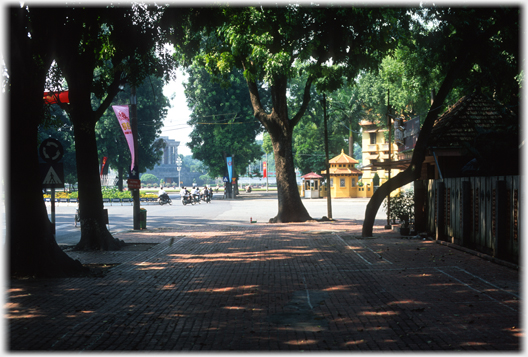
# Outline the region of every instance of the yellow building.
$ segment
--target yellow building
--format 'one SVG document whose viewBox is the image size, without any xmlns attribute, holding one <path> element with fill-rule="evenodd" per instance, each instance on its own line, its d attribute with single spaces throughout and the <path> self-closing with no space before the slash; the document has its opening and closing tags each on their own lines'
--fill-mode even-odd
<svg viewBox="0 0 528 357">
<path fill-rule="evenodd" d="M 363 185 L 359 193 L 359 197 L 372 197 L 374 190 L 374 184 L 373 180 L 377 172 L 379 179 L 379 186 L 389 180 L 389 170 L 386 168 L 389 161 L 389 146 L 388 139 L 385 138 L 385 133 L 389 130 L 385 128 L 380 128 L 375 124 L 366 120 L 362 120 L 359 124 L 362 128 L 362 158 L 363 164 L 362 168 L 363 175 L 361 181 Z M 390 157 L 392 161 L 398 161 L 398 147 L 392 139 Z M 390 169 L 391 178 L 395 176 L 401 171 L 398 169 Z M 394 191 L 391 195 L 395 193 Z"/>
<path fill-rule="evenodd" d="M 346 154 L 345 155 L 343 149 L 341 154 L 335 157 L 329 161 L 330 181 L 330 190 L 332 198 L 353 198 L 358 197 L 358 180 L 362 173 L 359 169 L 355 168 L 355 164 L 359 162 Z M 326 170 L 321 171 L 321 175 L 326 176 Z"/>
</svg>

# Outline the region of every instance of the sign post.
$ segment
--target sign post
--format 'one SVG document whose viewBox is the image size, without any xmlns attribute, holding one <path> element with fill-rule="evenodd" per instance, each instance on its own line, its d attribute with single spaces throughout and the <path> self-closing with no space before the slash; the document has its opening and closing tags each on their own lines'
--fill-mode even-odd
<svg viewBox="0 0 528 357">
<path fill-rule="evenodd" d="M 133 169 L 132 167 L 130 178 L 133 180 L 139 180 L 139 170 L 137 162 L 138 129 L 137 112 L 136 94 L 136 90 L 135 86 L 131 86 L 130 109 L 130 123 L 133 136 L 133 148 L 132 161 Z M 140 186 L 132 190 L 133 206 L 133 230 L 140 230 Z"/>
<path fill-rule="evenodd" d="M 48 138 L 41 143 L 39 150 L 40 157 L 46 162 L 40 165 L 40 172 L 42 180 L 42 188 L 51 188 L 51 197 L 50 201 L 51 205 L 51 215 L 52 231 L 54 238 L 56 233 L 55 224 L 55 188 L 64 188 L 64 179 L 63 164 L 58 162 L 63 158 L 64 150 L 62 144 L 56 139 L 52 138 Z"/>
</svg>

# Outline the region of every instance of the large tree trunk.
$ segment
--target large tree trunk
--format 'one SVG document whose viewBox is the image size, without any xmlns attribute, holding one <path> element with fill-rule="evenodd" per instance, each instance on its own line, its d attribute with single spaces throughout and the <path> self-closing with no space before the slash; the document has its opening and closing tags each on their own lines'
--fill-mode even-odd
<svg viewBox="0 0 528 357">
<path fill-rule="evenodd" d="M 118 181 L 117 183 L 118 189 L 121 192 L 123 192 L 123 168 L 120 166 L 119 166 L 117 171 L 118 171 L 117 177 Z"/>
<path fill-rule="evenodd" d="M 93 80 L 93 75 L 96 63 L 95 49 L 87 45 L 87 49 L 79 53 L 77 48 L 72 49 L 70 43 L 76 43 L 83 35 L 75 34 L 75 30 L 81 33 L 85 30 L 81 27 L 69 30 L 73 34 L 69 42 L 61 43 L 57 60 L 58 65 L 61 69 L 68 84 L 69 94 L 69 104 L 62 107 L 69 113 L 74 128 L 79 196 L 79 209 L 81 228 L 81 240 L 75 247 L 76 250 L 118 250 L 124 245 L 123 241 L 114 238 L 106 227 L 99 172 L 99 163 L 95 131 L 95 126 L 102 113 L 107 109 L 118 90 L 120 71 L 114 72 L 114 81 L 107 90 L 107 96 L 99 107 L 94 112 L 91 99 Z M 96 34 L 99 25 L 95 22 L 91 27 L 92 35 Z M 97 17 L 97 13 L 92 13 L 93 17 Z"/>
<path fill-rule="evenodd" d="M 292 134 L 290 129 L 290 133 L 274 132 L 272 138 L 275 162 L 278 199 L 278 212 L 276 216 L 270 219 L 270 223 L 291 222 L 302 222 L 312 219 L 303 204 L 298 189 L 294 167 L 292 148 Z"/>
<path fill-rule="evenodd" d="M 40 180 L 37 152 L 35 148 L 37 141 L 37 126 L 24 124 L 37 114 L 30 106 L 42 108 L 42 94 L 43 86 L 39 89 L 40 103 L 29 104 L 27 99 L 24 103 L 13 99 L 10 104 L 10 126 L 9 130 L 10 144 L 9 154 L 7 208 L 6 213 L 10 276 L 15 277 L 27 276 L 42 277 L 60 277 L 75 276 L 89 272 L 80 262 L 69 257 L 57 244 L 47 213 L 42 194 L 42 184 Z M 16 97 L 16 91 L 13 87 L 10 97 Z M 28 91 L 19 97 L 26 97 Z M 13 75 L 14 80 L 20 78 Z"/>
<path fill-rule="evenodd" d="M 72 120 L 74 124 L 79 195 L 79 203 L 81 230 L 81 239 L 74 249 L 79 250 L 118 250 L 123 246 L 124 242 L 113 237 L 106 227 L 102 197 L 99 173 L 97 149 L 95 131 L 95 125 L 91 108 L 82 108 L 85 110 L 79 110 L 80 106 L 77 106 L 71 113 Z"/>
<path fill-rule="evenodd" d="M 247 81 L 251 100 L 255 116 L 264 126 L 270 135 L 273 146 L 275 162 L 278 198 L 278 212 L 276 216 L 270 219 L 270 223 L 303 222 L 312 219 L 303 204 L 299 192 L 296 180 L 295 169 L 292 150 L 292 137 L 293 129 L 300 120 L 306 109 L 310 100 L 309 90 L 313 79 L 309 79 L 306 84 L 303 100 L 303 104 L 298 112 L 293 119 L 289 119 L 288 115 L 287 100 L 287 78 L 284 76 L 275 78 L 275 83 L 270 88 L 273 106 L 271 114 L 267 114 L 264 110 L 261 104 L 257 86 L 254 81 Z"/>
<path fill-rule="evenodd" d="M 63 277 L 87 274 L 89 270 L 63 252 L 56 242 L 43 200 L 42 183 L 40 179 L 38 156 L 36 148 L 37 144 L 38 125 L 43 117 L 43 102 L 42 98 L 47 71 L 51 63 L 51 58 L 34 47 L 42 43 L 38 38 L 28 39 L 28 24 L 24 8 L 14 7 L 9 9 L 10 30 L 9 57 L 7 65 L 9 76 L 8 132 L 6 136 L 8 140 L 6 208 L 6 235 L 9 254 L 9 272 L 12 277 L 26 276 L 43 277 Z M 37 27 L 37 20 L 44 18 L 43 22 L 50 20 L 37 9 L 32 9 L 32 24 Z M 33 36 L 41 35 L 46 39 L 46 34 L 40 32 Z"/>
</svg>

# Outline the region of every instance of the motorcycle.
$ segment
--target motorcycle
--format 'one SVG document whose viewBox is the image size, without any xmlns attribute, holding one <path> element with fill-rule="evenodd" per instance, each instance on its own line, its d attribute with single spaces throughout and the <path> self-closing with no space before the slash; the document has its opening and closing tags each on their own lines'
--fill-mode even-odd
<svg viewBox="0 0 528 357">
<path fill-rule="evenodd" d="M 167 204 L 172 205 L 172 201 L 170 197 L 166 194 L 165 194 L 158 197 L 159 199 L 159 204 L 162 205 Z"/>
<path fill-rule="evenodd" d="M 201 200 L 202 198 L 202 201 L 206 203 L 210 203 L 211 199 L 211 195 L 209 194 L 203 194 Z"/>
<path fill-rule="evenodd" d="M 201 203 L 200 196 L 201 195 L 198 195 L 194 194 L 192 198 L 193 204 L 196 203 L 200 204 Z"/>
<path fill-rule="evenodd" d="M 194 203 L 192 197 L 188 195 L 182 195 L 181 198 L 182 204 L 185 205 L 189 204 L 193 205 Z"/>
</svg>

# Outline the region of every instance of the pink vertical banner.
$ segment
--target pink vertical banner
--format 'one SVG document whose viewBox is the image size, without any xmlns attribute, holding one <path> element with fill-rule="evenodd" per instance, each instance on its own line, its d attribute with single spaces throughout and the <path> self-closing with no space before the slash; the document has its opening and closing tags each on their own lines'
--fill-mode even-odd
<svg viewBox="0 0 528 357">
<path fill-rule="evenodd" d="M 129 109 L 128 105 L 124 105 L 120 106 L 118 105 L 112 106 L 112 107 L 116 115 L 122 130 L 126 138 L 131 154 L 132 159 L 131 170 L 133 170 L 135 163 L 134 147 L 133 140 L 133 136 L 129 118 Z"/>
</svg>

